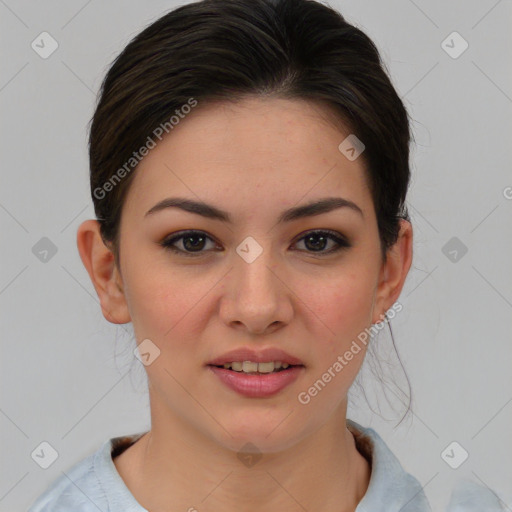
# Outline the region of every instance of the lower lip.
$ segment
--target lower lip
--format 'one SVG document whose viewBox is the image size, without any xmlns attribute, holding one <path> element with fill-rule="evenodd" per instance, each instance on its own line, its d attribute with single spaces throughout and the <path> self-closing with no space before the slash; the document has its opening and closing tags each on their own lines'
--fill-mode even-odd
<svg viewBox="0 0 512 512">
<path fill-rule="evenodd" d="M 233 390 L 244 396 L 254 398 L 262 398 L 271 396 L 277 393 L 296 380 L 304 368 L 303 366 L 294 366 L 284 370 L 274 373 L 264 374 L 247 374 L 210 365 L 207 367 L 227 386 Z"/>
</svg>

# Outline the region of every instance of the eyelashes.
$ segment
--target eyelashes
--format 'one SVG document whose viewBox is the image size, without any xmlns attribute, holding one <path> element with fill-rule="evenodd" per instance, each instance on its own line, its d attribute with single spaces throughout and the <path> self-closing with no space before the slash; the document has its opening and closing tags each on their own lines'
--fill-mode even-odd
<svg viewBox="0 0 512 512">
<path fill-rule="evenodd" d="M 166 238 L 159 244 L 167 250 L 173 253 L 187 257 L 201 257 L 212 250 L 201 250 L 207 245 L 207 241 L 215 243 L 214 239 L 202 231 L 196 230 L 187 230 L 176 233 L 171 236 Z M 293 245 L 304 240 L 307 243 L 313 243 L 313 248 L 320 246 L 319 250 L 299 250 L 311 255 L 326 256 L 351 247 L 351 245 L 345 237 L 339 233 L 329 230 L 313 230 L 307 232 L 295 241 Z M 326 251 L 323 249 L 324 241 L 333 241 L 335 246 Z M 215 247 L 213 250 L 218 252 L 223 250 Z M 184 248 L 177 248 L 177 244 Z"/>
<path fill-rule="evenodd" d="M 192 230 L 190 231 L 184 231 L 165 239 L 161 244 L 164 248 L 172 252 L 176 253 L 180 253 L 185 256 L 190 257 L 195 257 L 200 256 L 205 254 L 205 251 L 194 251 L 190 252 L 186 250 L 177 248 L 175 245 L 178 241 L 182 241 L 182 244 L 185 248 L 184 242 L 196 239 L 196 240 L 200 239 L 199 246 L 201 249 L 201 240 L 209 240 L 213 242 L 213 239 L 201 231 Z M 192 245 L 192 247 L 199 245 L 197 243 Z"/>
</svg>

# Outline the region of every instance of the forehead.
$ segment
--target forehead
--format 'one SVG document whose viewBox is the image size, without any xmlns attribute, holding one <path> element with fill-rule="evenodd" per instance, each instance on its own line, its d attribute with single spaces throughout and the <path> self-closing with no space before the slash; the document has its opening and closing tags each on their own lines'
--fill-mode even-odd
<svg viewBox="0 0 512 512">
<path fill-rule="evenodd" d="M 220 102 L 198 105 L 173 128 L 140 162 L 125 200 L 127 213 L 141 217 L 157 202 L 169 196 L 183 196 L 210 202 L 235 213 L 273 211 L 273 205 L 279 212 L 285 207 L 322 197 L 337 195 L 356 202 L 364 210 L 372 206 L 367 185 L 363 159 L 348 160 L 337 147 L 351 133 L 340 125 L 333 125 L 333 114 L 322 105 L 302 100 L 251 98 L 235 103 Z"/>
</svg>

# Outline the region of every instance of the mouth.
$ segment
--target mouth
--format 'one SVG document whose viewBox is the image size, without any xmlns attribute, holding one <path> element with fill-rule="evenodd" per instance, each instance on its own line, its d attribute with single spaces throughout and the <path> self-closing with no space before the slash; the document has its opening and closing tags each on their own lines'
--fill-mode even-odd
<svg viewBox="0 0 512 512">
<path fill-rule="evenodd" d="M 302 367 L 305 365 L 299 364 L 291 364 L 279 361 L 259 362 L 259 363 L 251 361 L 235 361 L 230 363 L 225 363 L 221 365 L 216 365 L 210 364 L 209 366 L 234 372 L 249 375 L 264 375 L 288 371 L 296 367 Z"/>
<path fill-rule="evenodd" d="M 258 363 L 249 361 L 236 361 L 220 365 L 208 364 L 207 367 L 212 373 L 221 383 L 234 392 L 247 398 L 268 398 L 276 395 L 289 386 L 301 376 L 305 370 L 305 366 L 301 364 L 292 364 L 275 361 L 262 362 Z"/>
</svg>

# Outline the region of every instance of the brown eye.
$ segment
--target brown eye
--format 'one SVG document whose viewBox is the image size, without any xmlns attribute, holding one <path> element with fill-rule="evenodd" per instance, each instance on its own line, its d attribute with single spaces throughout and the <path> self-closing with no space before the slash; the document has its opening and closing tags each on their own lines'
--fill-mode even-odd
<svg viewBox="0 0 512 512">
<path fill-rule="evenodd" d="M 160 243 L 163 247 L 173 252 L 192 257 L 199 256 L 205 252 L 204 250 L 208 240 L 213 242 L 213 239 L 208 236 L 203 232 L 199 231 L 185 231 L 173 235 L 172 237 L 166 239 Z M 176 246 L 176 244 L 181 245 L 182 248 Z"/>
<path fill-rule="evenodd" d="M 351 244 L 342 236 L 335 232 L 323 230 L 317 230 L 315 231 L 311 231 L 302 236 L 298 241 L 303 241 L 307 252 L 318 253 L 321 255 L 334 253 L 334 252 L 351 247 Z M 331 247 L 329 250 L 325 251 L 329 241 L 334 242 L 334 247 Z"/>
<path fill-rule="evenodd" d="M 191 230 L 176 233 L 160 242 L 161 246 L 168 250 L 181 255 L 195 257 L 200 256 L 215 249 L 215 243 L 213 239 L 201 231 Z M 306 248 L 303 251 L 321 256 L 331 254 L 352 246 L 344 237 L 336 232 L 325 230 L 315 230 L 307 233 L 300 238 L 296 243 L 303 241 Z M 208 249 L 208 242 L 214 244 Z M 326 250 L 327 246 L 330 249 Z"/>
</svg>

